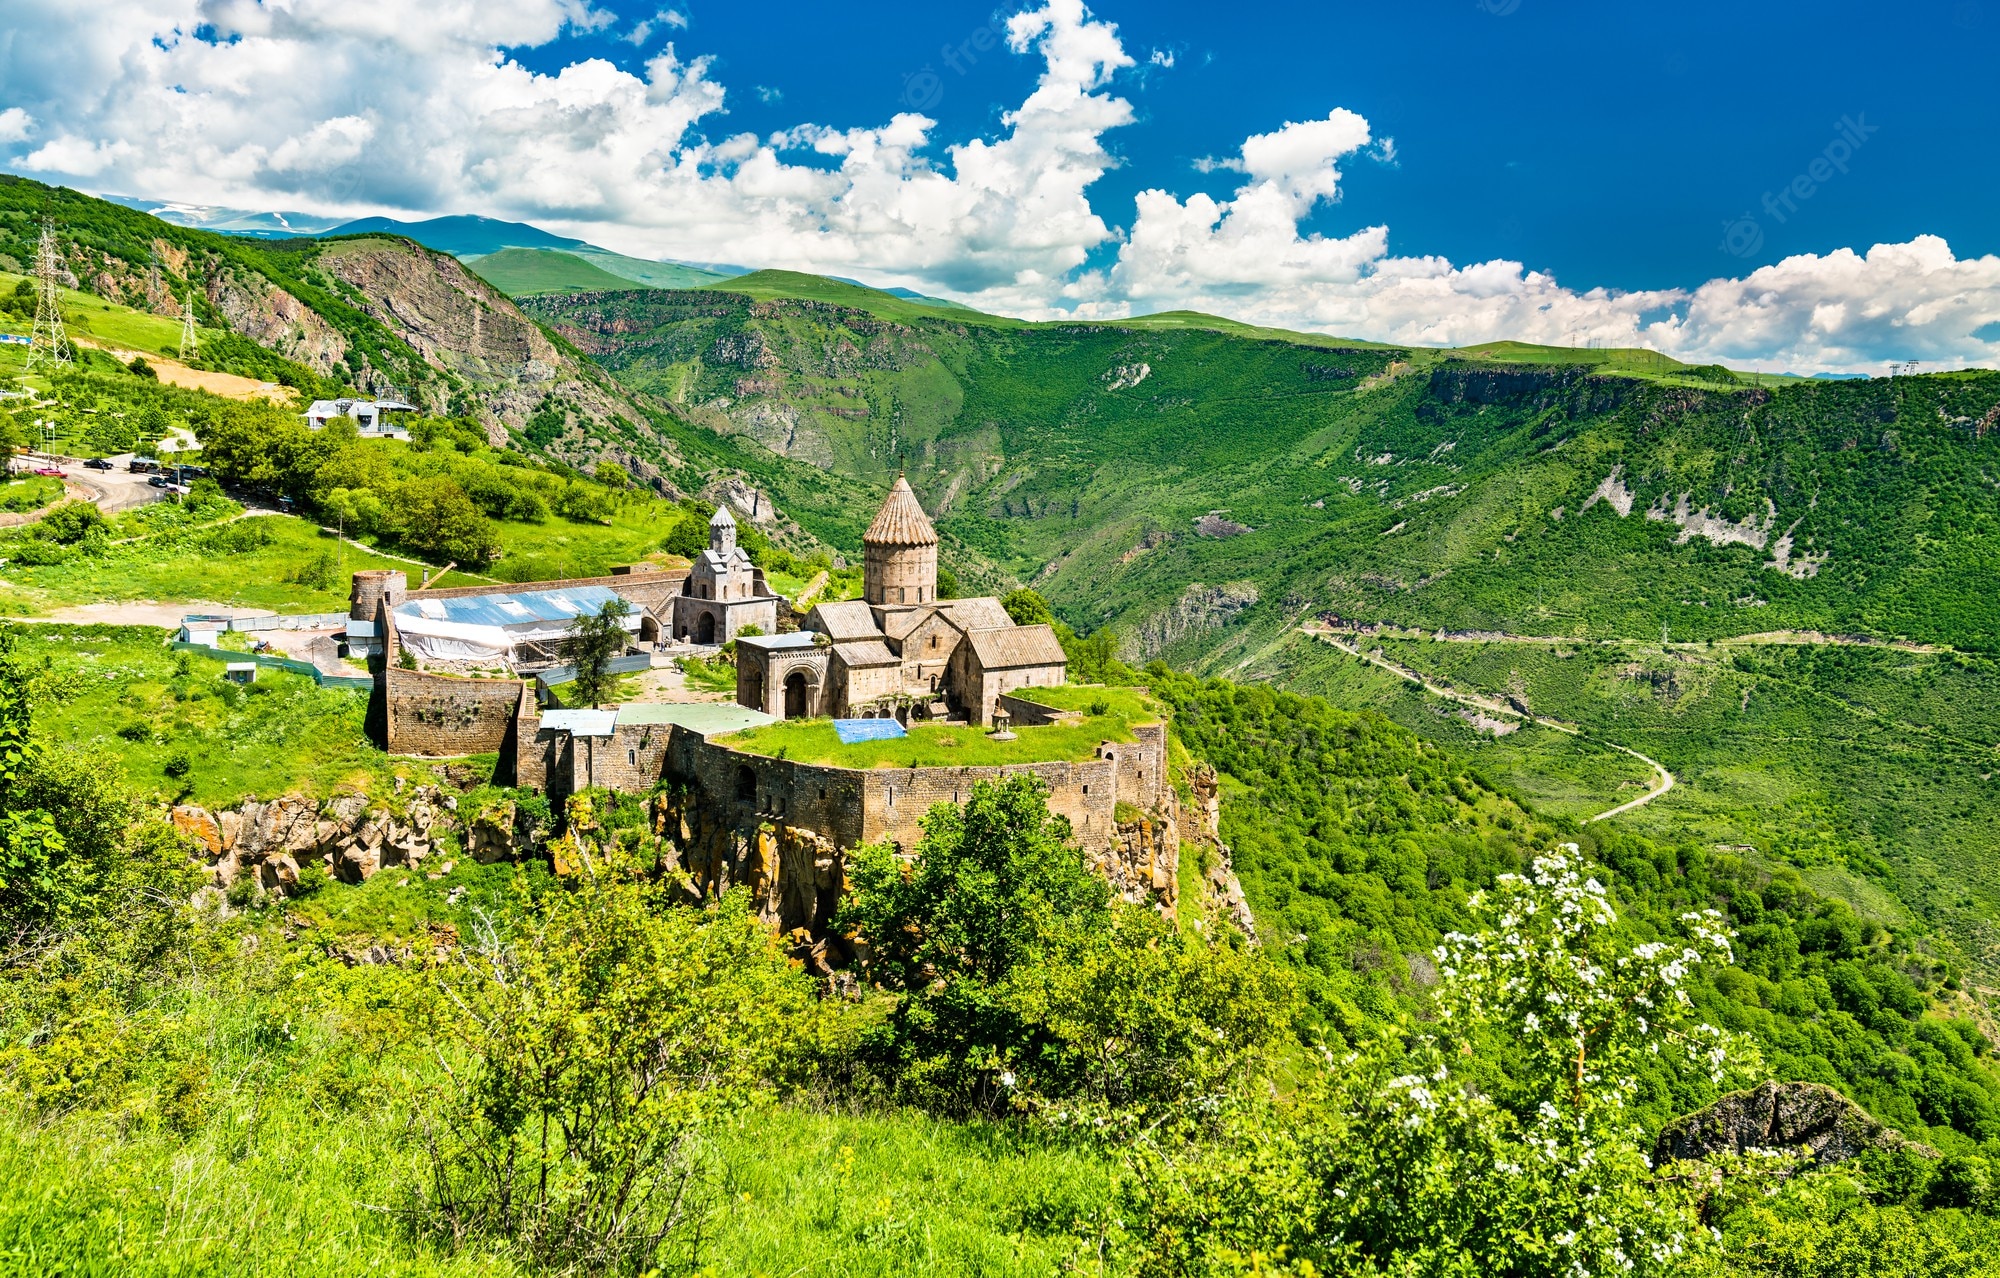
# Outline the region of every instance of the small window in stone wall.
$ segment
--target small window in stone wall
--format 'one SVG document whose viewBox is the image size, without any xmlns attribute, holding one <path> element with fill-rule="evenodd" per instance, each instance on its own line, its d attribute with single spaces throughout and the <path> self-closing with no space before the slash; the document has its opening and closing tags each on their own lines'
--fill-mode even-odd
<svg viewBox="0 0 2000 1278">
<path fill-rule="evenodd" d="M 636 766 L 636 749 L 628 749 L 628 765 L 632 766 Z"/>
</svg>

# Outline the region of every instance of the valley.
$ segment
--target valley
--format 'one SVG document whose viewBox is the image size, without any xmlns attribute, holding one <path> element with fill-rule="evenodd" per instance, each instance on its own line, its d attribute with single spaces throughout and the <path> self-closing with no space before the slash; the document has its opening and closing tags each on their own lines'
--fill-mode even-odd
<svg viewBox="0 0 2000 1278">
<path fill-rule="evenodd" d="M 0 537 L 0 658 L 0 807 L 11 822 L 0 896 L 18 943 L 0 977 L 0 1082 L 18 1107 L 0 1126 L 0 1258 L 85 1273 L 382 1269 L 394 1273 L 650 1272 L 491 1209 L 513 1187 L 490 1150 L 546 1164 L 568 1211 L 596 1212 L 597 1174 L 519 1116 L 612 1122 L 578 1098 L 645 1093 L 605 1132 L 602 1158 L 674 1186 L 646 1264 L 695 1272 L 1221 1273 L 1267 1244 L 1339 1273 L 1338 1230 L 1395 1253 L 1407 1222 L 1457 1211 L 1370 1189 L 1410 1215 L 1360 1224 L 1334 1191 L 1418 1167 L 1524 1221 L 1590 1166 L 1704 1240 L 1700 1276 L 1834 1273 L 1769 1265 L 1770 1214 L 1851 1241 L 1897 1230 L 1943 1274 L 1991 1244 L 2000 1199 L 2000 929 L 2000 374 L 1978 371 L 1838 382 L 1735 372 L 1627 349 L 1384 346 L 1179 312 L 1092 323 L 1030 323 L 815 275 L 621 263 L 587 248 L 460 240 L 461 256 L 372 225 L 314 240 L 230 240 L 12 178 L 0 181 L 0 253 L 19 265 L 40 201 L 65 218 L 75 363 L 23 376 L 20 351 L 0 346 L 0 428 L 74 457 L 190 444 L 204 472 L 178 499 L 131 507 L 21 482 L 42 516 Z M 669 643 L 662 615 L 623 658 L 735 725 L 713 742 L 611 676 L 587 695 L 578 672 L 386 648 L 358 574 L 400 573 L 411 601 L 510 604 L 587 582 L 673 595 L 737 547 L 776 623 Z M 940 671 L 839 712 L 890 736 L 847 736 L 769 692 L 785 669 L 895 664 L 873 522 L 905 474 L 936 557 L 917 600 L 999 614 L 966 634 L 1034 633 L 1058 687 L 1008 686 L 1008 719 L 967 718 Z M 1873 1134 L 1862 1156 L 1713 1201 L 1643 1166 L 1656 1135 L 1732 1090 L 1774 1078 Z M 1678 953 L 1690 972 L 1587 1085 L 1553 1013 L 1497 1011 L 1523 918 L 1596 902 L 1606 921 L 1532 942 L 1618 980 Z M 352 649 L 321 669 L 241 667 L 255 640 L 231 630 L 212 654 L 169 645 L 180 613 L 215 608 L 332 616 Z M 392 393 L 410 402 L 405 439 L 304 422 L 308 402 Z M 1544 1183 L 1506 1173 L 1538 1156 L 1543 1103 L 1590 1131 Z M 839 637 L 808 624 L 823 603 L 883 615 Z M 1151 1249 L 1181 1236 L 1221 1249 L 1175 1269 Z M 202 351 L 174 358 L 190 289 Z M 0 328 L 27 329 L 9 276 Z M 1446 1106 L 1402 1100 L 1431 1078 Z"/>
</svg>

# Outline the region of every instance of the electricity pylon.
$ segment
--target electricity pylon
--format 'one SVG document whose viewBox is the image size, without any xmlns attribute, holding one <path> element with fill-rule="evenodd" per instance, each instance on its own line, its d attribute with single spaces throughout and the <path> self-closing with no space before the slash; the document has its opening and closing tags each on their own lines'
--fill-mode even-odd
<svg viewBox="0 0 2000 1278">
<path fill-rule="evenodd" d="M 196 312 L 193 304 L 194 290 L 190 282 L 184 310 L 182 330 L 179 349 L 179 357 L 183 363 L 199 354 L 199 342 L 196 324 Z"/>
<path fill-rule="evenodd" d="M 36 310 L 25 372 L 44 366 L 53 369 L 68 366 L 72 361 L 71 345 L 65 333 L 61 312 L 59 274 L 62 268 L 53 222 L 45 218 L 35 260 Z"/>
</svg>

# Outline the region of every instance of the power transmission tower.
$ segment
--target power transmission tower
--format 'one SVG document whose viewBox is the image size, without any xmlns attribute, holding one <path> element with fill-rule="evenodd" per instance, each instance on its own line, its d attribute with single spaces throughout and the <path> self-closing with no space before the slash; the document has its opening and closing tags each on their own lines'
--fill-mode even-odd
<svg viewBox="0 0 2000 1278">
<path fill-rule="evenodd" d="M 196 313 L 193 303 L 194 291 L 190 280 L 184 311 L 182 329 L 179 348 L 179 358 L 184 363 L 199 354 L 199 341 L 196 323 Z"/>
<path fill-rule="evenodd" d="M 68 366 L 72 361 L 71 346 L 65 332 L 61 313 L 59 275 L 62 268 L 53 221 L 45 217 L 35 262 L 37 304 L 25 372 L 44 366 L 52 369 Z"/>
</svg>

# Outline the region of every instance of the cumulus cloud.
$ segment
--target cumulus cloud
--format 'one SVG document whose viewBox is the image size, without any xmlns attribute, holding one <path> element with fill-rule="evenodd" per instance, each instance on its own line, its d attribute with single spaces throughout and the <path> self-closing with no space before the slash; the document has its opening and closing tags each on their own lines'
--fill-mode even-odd
<svg viewBox="0 0 2000 1278">
<path fill-rule="evenodd" d="M 1005 22 L 1007 47 L 1042 66 L 1035 87 L 990 136 L 951 143 L 917 111 L 858 126 L 806 122 L 763 137 L 726 130 L 728 94 L 709 59 L 667 43 L 635 72 L 592 57 L 536 73 L 506 53 L 613 28 L 613 16 L 584 0 L 24 0 L 0 43 L 0 166 L 164 201 L 412 216 L 465 212 L 524 219 L 633 253 L 861 274 L 1029 317 L 1104 316 L 1189 306 L 1265 323 L 1398 341 L 1455 344 L 1497 339 L 1647 343 L 1678 355 L 1808 371 L 1872 366 L 1895 355 L 1945 365 L 1990 359 L 1995 347 L 1971 335 L 2000 319 L 2000 259 L 1959 260 L 1936 238 L 1800 258 L 1684 290 L 1575 289 L 1515 261 L 1466 264 L 1392 253 L 1384 225 L 1328 237 L 1302 229 L 1342 195 L 1342 165 L 1393 160 L 1394 146 L 1348 109 L 1272 128 L 1195 167 L 1240 177 L 1226 198 L 1149 188 L 1109 222 L 1089 190 L 1117 161 L 1105 140 L 1136 120 L 1118 82 L 1173 65 L 1172 51 L 1129 55 L 1115 28 L 1076 0 L 1043 0 Z M 685 9 L 676 6 L 621 33 L 635 43 L 690 29 Z"/>
</svg>

